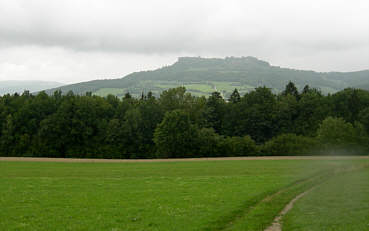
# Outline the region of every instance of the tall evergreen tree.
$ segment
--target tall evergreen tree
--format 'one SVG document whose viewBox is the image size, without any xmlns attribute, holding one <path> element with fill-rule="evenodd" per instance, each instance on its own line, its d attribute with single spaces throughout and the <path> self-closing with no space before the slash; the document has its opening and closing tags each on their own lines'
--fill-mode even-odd
<svg viewBox="0 0 369 231">
<path fill-rule="evenodd" d="M 233 103 L 237 103 L 240 102 L 241 98 L 239 93 L 237 89 L 238 88 L 235 88 L 229 99 L 229 102 Z"/>
<path fill-rule="evenodd" d="M 205 117 L 209 127 L 212 127 L 218 134 L 222 132 L 221 131 L 223 123 L 224 116 L 226 108 L 225 106 L 226 104 L 224 100 L 219 92 L 213 92 L 209 98 L 207 99 Z"/>
<path fill-rule="evenodd" d="M 283 90 L 282 95 L 286 96 L 287 95 L 291 95 L 293 96 L 297 98 L 295 99 L 299 99 L 299 93 L 297 88 L 294 83 L 290 81 L 286 86 L 284 92 Z"/>
</svg>

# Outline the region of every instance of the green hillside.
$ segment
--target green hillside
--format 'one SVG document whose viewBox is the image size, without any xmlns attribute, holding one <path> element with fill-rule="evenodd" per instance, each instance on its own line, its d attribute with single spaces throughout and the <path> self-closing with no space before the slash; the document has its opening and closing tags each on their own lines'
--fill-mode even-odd
<svg viewBox="0 0 369 231">
<path fill-rule="evenodd" d="M 224 59 L 218 58 L 180 57 L 177 62 L 172 65 L 163 67 L 156 70 L 137 72 L 130 74 L 120 79 L 98 80 L 70 85 L 48 90 L 49 94 L 56 90 L 61 90 L 64 94 L 71 90 L 76 94 L 84 94 L 89 91 L 97 95 L 104 96 L 111 94 L 122 96 L 128 92 L 136 97 L 143 92 L 151 91 L 157 95 L 164 90 L 179 86 L 185 86 L 188 92 L 194 95 L 208 95 L 214 91 L 220 91 L 226 98 L 236 88 L 242 93 L 247 92 L 259 86 L 266 86 L 277 92 L 281 91 L 289 81 L 293 81 L 300 90 L 307 84 L 311 87 L 318 88 L 324 93 L 332 93 L 348 87 L 359 86 L 363 83 L 369 83 L 369 70 L 354 72 L 330 72 L 326 73 L 310 71 L 306 71 L 284 68 L 273 66 L 266 62 L 253 57 L 244 57 L 238 58 L 232 57 L 228 57 Z"/>
</svg>

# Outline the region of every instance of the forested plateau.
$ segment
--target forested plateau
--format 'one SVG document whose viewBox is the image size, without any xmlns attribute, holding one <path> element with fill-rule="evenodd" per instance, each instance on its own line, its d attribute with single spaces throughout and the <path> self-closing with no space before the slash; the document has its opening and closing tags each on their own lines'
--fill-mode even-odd
<svg viewBox="0 0 369 231">
<path fill-rule="evenodd" d="M 45 92 L 51 95 L 56 91 L 61 90 L 64 94 L 72 90 L 75 94 L 84 95 L 90 91 L 93 95 L 106 96 L 110 94 L 122 97 L 128 92 L 135 97 L 140 97 L 142 92 L 146 94 L 150 92 L 157 97 L 165 90 L 183 85 L 190 94 L 197 96 L 210 96 L 212 92 L 217 91 L 225 98 L 229 98 L 236 87 L 241 95 L 251 91 L 257 87 L 265 86 L 271 89 L 273 93 L 279 93 L 283 91 L 286 84 L 290 81 L 294 82 L 297 88 L 301 91 L 305 85 L 318 89 L 324 94 L 335 93 L 346 88 L 351 87 L 369 90 L 369 70 L 356 71 L 352 72 L 321 72 L 293 69 L 274 66 L 265 61 L 249 56 L 247 57 L 207 58 L 195 57 L 180 57 L 174 64 L 162 67 L 155 70 L 135 72 L 128 75 L 122 78 L 98 80 L 67 85 L 57 88 L 50 89 Z"/>
</svg>

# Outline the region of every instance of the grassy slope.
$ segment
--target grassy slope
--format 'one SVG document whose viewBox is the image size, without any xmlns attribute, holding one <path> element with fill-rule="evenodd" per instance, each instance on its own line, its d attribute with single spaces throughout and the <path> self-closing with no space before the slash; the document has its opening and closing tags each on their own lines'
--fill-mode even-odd
<svg viewBox="0 0 369 231">
<path fill-rule="evenodd" d="M 98 96 L 105 97 L 109 95 L 109 94 L 118 96 L 122 96 L 126 93 L 124 89 L 114 88 L 102 88 L 93 93 Z"/>
<path fill-rule="evenodd" d="M 295 187 L 293 183 L 306 178 L 320 171 L 342 163 L 342 161 L 288 160 L 252 160 L 247 161 L 220 161 L 153 163 L 50 163 L 0 162 L 0 230 L 180 230 L 235 230 L 247 220 L 247 230 L 260 230 L 270 221 L 289 198 L 285 194 L 269 203 L 258 204 L 263 198 L 284 188 L 290 187 L 287 194 L 291 197 L 299 192 L 305 185 Z M 257 205 L 250 214 L 247 210 Z"/>
<path fill-rule="evenodd" d="M 369 168 L 366 169 L 337 176 L 316 188 L 296 203 L 294 207 L 286 216 L 283 223 L 283 230 L 301 230 L 318 231 L 322 230 L 331 231 L 354 231 L 358 230 L 362 231 L 369 230 Z"/>
</svg>

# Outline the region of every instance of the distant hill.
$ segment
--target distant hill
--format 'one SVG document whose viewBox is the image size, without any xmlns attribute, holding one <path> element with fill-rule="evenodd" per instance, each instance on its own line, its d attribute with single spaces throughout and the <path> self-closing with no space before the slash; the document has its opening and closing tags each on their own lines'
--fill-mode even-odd
<svg viewBox="0 0 369 231">
<path fill-rule="evenodd" d="M 156 95 L 160 94 L 163 90 L 179 86 L 185 86 L 188 91 L 195 95 L 208 95 L 214 91 L 219 91 L 227 98 L 236 87 L 242 93 L 247 92 L 259 86 L 265 86 L 270 88 L 275 92 L 279 92 L 283 90 L 288 81 L 293 81 L 300 90 L 307 84 L 311 87 L 318 88 L 324 93 L 332 93 L 348 87 L 359 86 L 364 83 L 369 83 L 369 70 L 353 72 L 319 72 L 282 68 L 277 66 L 273 66 L 266 62 L 253 57 L 228 57 L 223 59 L 217 58 L 180 57 L 177 62 L 172 65 L 163 67 L 156 70 L 137 72 L 130 74 L 121 79 L 99 80 L 68 85 L 55 89 L 48 90 L 48 94 L 56 90 L 60 90 L 64 93 L 71 91 L 77 94 L 84 94 L 89 91 L 97 95 L 104 96 L 111 94 L 122 96 L 128 92 L 133 95 L 137 96 L 144 92 L 152 91 Z"/>
<path fill-rule="evenodd" d="M 353 87 L 357 88 L 364 89 L 369 91 L 369 82 L 367 82 L 367 83 L 356 86 Z"/>
<path fill-rule="evenodd" d="M 9 94 L 19 93 L 20 94 L 27 90 L 31 92 L 35 92 L 45 90 L 47 89 L 59 87 L 63 85 L 62 83 L 46 81 L 15 81 L 12 80 L 8 81 L 0 81 L 0 95 Z"/>
</svg>

